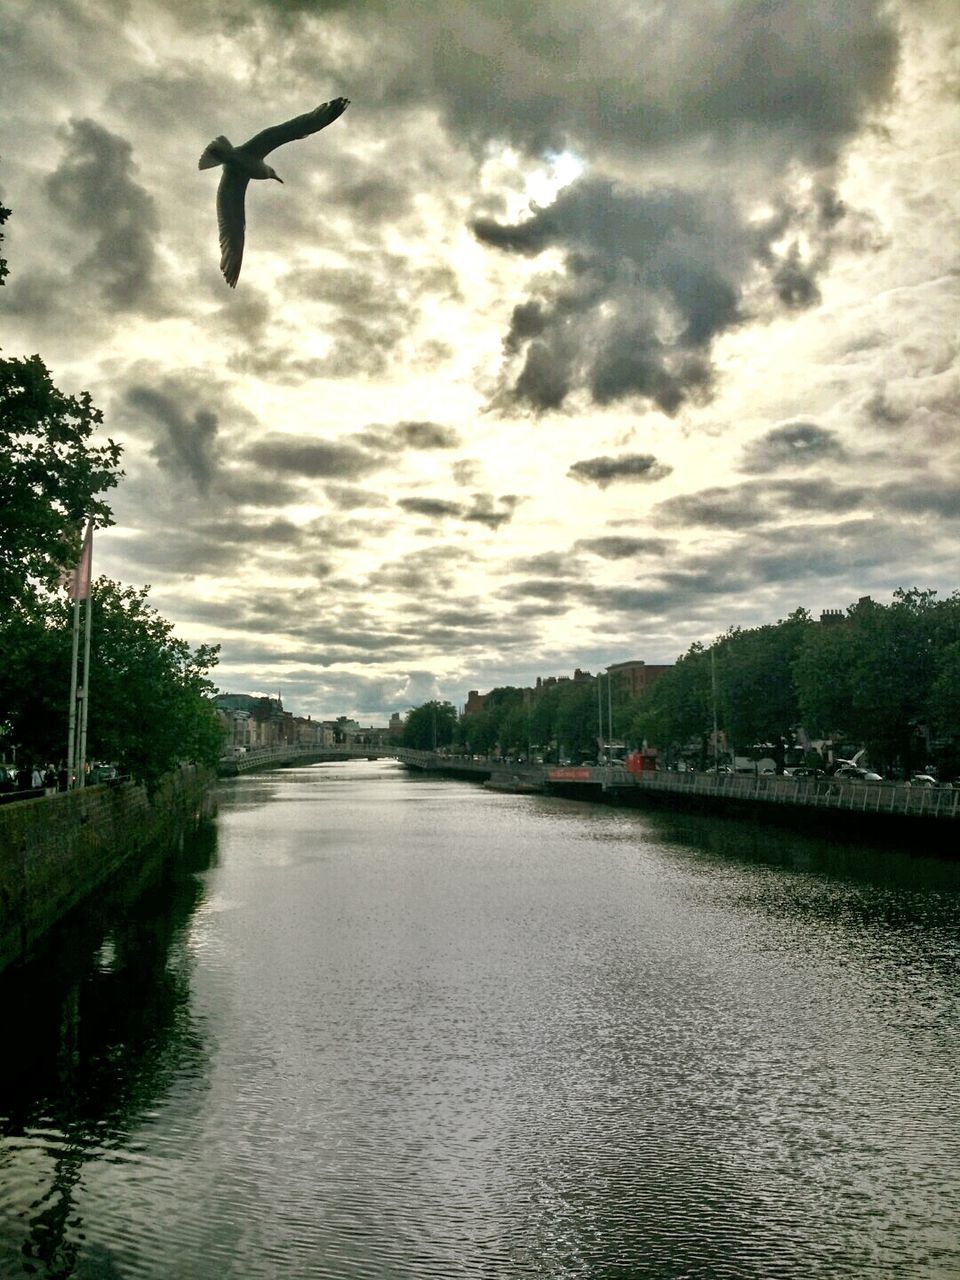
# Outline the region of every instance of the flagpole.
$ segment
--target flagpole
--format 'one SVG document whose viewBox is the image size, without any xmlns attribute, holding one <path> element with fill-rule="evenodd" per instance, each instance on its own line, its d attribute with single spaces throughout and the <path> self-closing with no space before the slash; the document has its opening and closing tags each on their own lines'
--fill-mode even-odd
<svg viewBox="0 0 960 1280">
<path fill-rule="evenodd" d="M 75 784 L 75 748 L 77 721 L 77 673 L 79 642 L 79 626 L 80 604 L 79 595 L 73 600 L 73 632 L 72 647 L 67 760 L 67 790 L 71 789 Z"/>
<path fill-rule="evenodd" d="M 87 744 L 87 727 L 89 703 L 89 680 L 92 622 L 92 583 L 86 599 L 84 638 L 84 658 L 81 703 L 81 715 L 78 757 L 79 785 L 84 787 L 86 779 L 85 769 Z"/>
<path fill-rule="evenodd" d="M 84 657 L 81 712 L 81 722 L 78 753 L 79 785 L 84 787 L 86 779 L 85 769 L 87 744 L 87 729 L 89 702 L 89 688 L 92 621 L 92 527 L 88 527 L 87 539 L 86 580 L 86 601 L 84 639 Z"/>
<path fill-rule="evenodd" d="M 68 734 L 67 789 L 82 784 L 82 779 L 78 778 L 78 760 L 86 747 L 86 704 L 85 699 L 78 732 L 78 698 L 84 698 L 88 677 L 90 642 L 90 594 L 93 521 L 88 519 L 82 543 L 80 558 L 76 566 L 66 577 L 69 595 L 74 604 L 70 689 L 70 700 Z M 81 599 L 87 599 L 87 624 L 85 632 L 85 662 L 83 687 L 78 691 L 78 667 L 80 604 Z"/>
</svg>

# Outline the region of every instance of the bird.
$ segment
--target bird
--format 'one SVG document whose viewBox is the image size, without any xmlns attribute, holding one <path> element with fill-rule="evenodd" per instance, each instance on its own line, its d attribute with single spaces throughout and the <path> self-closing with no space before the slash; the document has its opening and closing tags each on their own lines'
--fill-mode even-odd
<svg viewBox="0 0 960 1280">
<path fill-rule="evenodd" d="M 245 238 L 245 192 L 250 179 L 271 179 L 283 182 L 274 169 L 265 163 L 265 157 L 277 147 L 317 132 L 335 121 L 347 108 L 350 99 L 342 97 L 321 104 L 313 110 L 263 130 L 238 147 L 234 147 L 222 134 L 209 143 L 200 157 L 198 168 L 202 170 L 223 165 L 223 171 L 217 193 L 217 211 L 221 257 L 220 268 L 228 285 L 235 289 L 240 274 Z"/>
</svg>

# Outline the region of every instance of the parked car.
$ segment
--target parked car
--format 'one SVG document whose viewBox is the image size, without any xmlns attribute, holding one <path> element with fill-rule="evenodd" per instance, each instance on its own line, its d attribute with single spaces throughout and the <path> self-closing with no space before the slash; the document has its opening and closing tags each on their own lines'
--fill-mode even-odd
<svg viewBox="0 0 960 1280">
<path fill-rule="evenodd" d="M 836 778 L 866 782 L 878 782 L 883 780 L 881 775 L 873 771 L 850 764 L 842 764 L 836 770 L 834 775 Z"/>
<path fill-rule="evenodd" d="M 926 774 L 918 774 L 911 776 L 907 785 L 923 787 L 936 787 L 939 785 L 936 779 L 932 775 Z"/>
</svg>

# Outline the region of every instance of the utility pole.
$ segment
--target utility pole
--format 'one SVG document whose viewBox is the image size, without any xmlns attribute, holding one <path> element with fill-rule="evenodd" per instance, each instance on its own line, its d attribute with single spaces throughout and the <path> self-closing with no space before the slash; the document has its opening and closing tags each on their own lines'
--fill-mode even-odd
<svg viewBox="0 0 960 1280">
<path fill-rule="evenodd" d="M 718 762 L 718 730 L 717 707 L 717 688 L 715 654 L 715 648 L 711 646 L 711 678 L 713 719 L 714 771 L 717 772 Z"/>
</svg>

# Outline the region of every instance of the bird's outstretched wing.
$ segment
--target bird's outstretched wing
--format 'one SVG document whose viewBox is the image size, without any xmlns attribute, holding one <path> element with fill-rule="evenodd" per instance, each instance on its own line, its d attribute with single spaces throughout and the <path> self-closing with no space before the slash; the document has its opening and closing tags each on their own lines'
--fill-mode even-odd
<svg viewBox="0 0 960 1280">
<path fill-rule="evenodd" d="M 341 97 L 320 105 L 315 110 L 293 118 L 284 123 L 266 129 L 255 135 L 242 145 L 240 149 L 261 159 L 278 147 L 288 142 L 308 136 L 324 128 L 338 118 L 346 110 L 350 100 Z"/>
<path fill-rule="evenodd" d="M 244 201 L 248 178 L 234 170 L 225 168 L 218 187 L 217 198 L 217 210 L 221 256 L 220 268 L 230 288 L 236 287 L 242 262 L 245 234 L 245 214 Z"/>
</svg>

